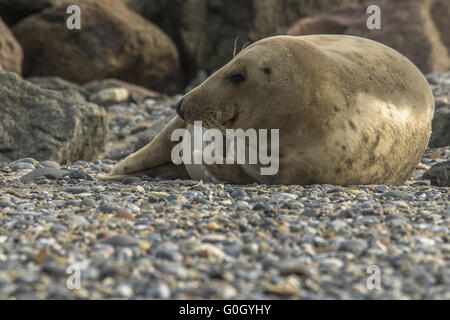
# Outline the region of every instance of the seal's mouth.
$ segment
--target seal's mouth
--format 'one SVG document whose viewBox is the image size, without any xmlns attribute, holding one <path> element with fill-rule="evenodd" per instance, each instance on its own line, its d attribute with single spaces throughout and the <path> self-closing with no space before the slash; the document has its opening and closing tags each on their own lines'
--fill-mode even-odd
<svg viewBox="0 0 450 320">
<path fill-rule="evenodd" d="M 224 127 L 229 128 L 233 127 L 233 126 L 237 120 L 238 116 L 238 113 L 236 113 L 232 118 L 226 121 L 222 124 Z"/>
</svg>

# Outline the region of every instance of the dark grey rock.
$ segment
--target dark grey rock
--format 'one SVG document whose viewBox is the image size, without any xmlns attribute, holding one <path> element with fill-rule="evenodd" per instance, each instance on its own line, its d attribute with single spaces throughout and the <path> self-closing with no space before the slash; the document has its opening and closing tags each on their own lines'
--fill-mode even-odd
<svg viewBox="0 0 450 320">
<path fill-rule="evenodd" d="M 157 258 L 164 259 L 172 261 L 180 261 L 182 260 L 182 256 L 180 252 L 178 251 L 179 249 L 177 244 L 172 242 L 166 242 L 158 245 L 155 252 L 155 255 Z"/>
<path fill-rule="evenodd" d="M 74 170 L 69 173 L 69 177 L 72 179 L 74 179 L 78 180 L 82 179 L 90 181 L 91 181 L 95 180 L 90 176 L 84 172 L 80 170 Z"/>
<path fill-rule="evenodd" d="M 25 175 L 21 178 L 21 181 L 26 182 L 28 182 L 42 179 L 43 178 L 54 180 L 60 179 L 61 178 L 69 173 L 68 171 L 49 167 L 45 167 L 43 168 L 39 168 Z"/>
<path fill-rule="evenodd" d="M 154 195 L 150 195 L 147 197 L 147 201 L 151 203 L 153 203 L 158 202 L 164 200 Z"/>
<path fill-rule="evenodd" d="M 54 161 L 46 160 L 47 161 L 43 161 L 38 164 L 38 168 L 42 167 L 47 168 L 49 168 L 60 169 L 61 167 L 58 163 Z"/>
<path fill-rule="evenodd" d="M 443 187 L 450 187 L 450 161 L 445 161 L 447 162 L 440 163 L 435 165 L 423 174 L 422 179 L 425 179 L 430 180 L 432 185 Z"/>
<path fill-rule="evenodd" d="M 41 270 L 46 273 L 50 275 L 59 277 L 63 277 L 67 276 L 67 274 L 65 268 L 64 268 L 56 262 L 54 261 L 50 261 L 43 263 L 41 266 Z"/>
<path fill-rule="evenodd" d="M 103 243 L 111 245 L 114 247 L 119 247 L 136 246 L 138 243 L 135 239 L 129 236 L 125 235 L 117 235 L 102 240 L 101 243 Z"/>
<path fill-rule="evenodd" d="M 241 198 L 245 197 L 246 193 L 245 192 L 242 188 L 234 188 L 232 192 L 231 193 L 231 197 L 236 198 Z"/>
<path fill-rule="evenodd" d="M 94 200 L 92 199 L 87 198 L 82 200 L 81 204 L 86 207 L 95 207 L 96 204 Z"/>
<path fill-rule="evenodd" d="M 393 191 L 388 191 L 383 193 L 383 197 L 387 198 L 400 199 L 404 200 L 407 199 L 408 196 L 413 196 L 404 191 L 399 190 L 395 190 Z"/>
<path fill-rule="evenodd" d="M 121 210 L 121 208 L 115 205 L 110 204 L 106 203 L 106 204 L 101 205 L 99 209 L 100 209 L 101 212 L 108 213 L 112 213 Z"/>
<path fill-rule="evenodd" d="M 160 119 L 139 135 L 139 139 L 136 143 L 132 152 L 135 152 L 139 150 L 145 146 L 153 140 L 166 126 L 170 121 L 173 117 L 165 117 L 161 119 Z"/>
<path fill-rule="evenodd" d="M 11 165 L 10 164 L 10 169 L 14 171 L 34 169 L 35 168 L 33 164 L 25 162 L 18 162 L 20 163 L 15 163 Z"/>
<path fill-rule="evenodd" d="M 15 205 L 9 201 L 0 200 L 0 208 L 11 207 L 15 207 Z"/>
<path fill-rule="evenodd" d="M 58 77 L 30 77 L 26 79 L 26 80 L 44 89 L 59 91 L 64 91 L 71 90 L 80 93 L 86 100 L 88 96 L 88 92 L 84 89 L 76 84 Z"/>
<path fill-rule="evenodd" d="M 61 224 L 54 224 L 50 229 L 50 231 L 55 233 L 62 232 L 67 232 L 68 228 L 65 226 Z"/>
<path fill-rule="evenodd" d="M 341 250 L 348 251 L 353 253 L 358 254 L 362 253 L 367 247 L 367 243 L 365 241 L 361 240 L 347 240 L 342 243 L 340 247 Z"/>
<path fill-rule="evenodd" d="M 289 201 L 285 204 L 285 207 L 292 210 L 299 209 L 303 208 L 303 204 L 299 201 L 293 200 Z"/>
<path fill-rule="evenodd" d="M 64 190 L 65 192 L 75 194 L 88 193 L 90 192 L 89 188 L 83 187 L 69 187 Z"/>
<path fill-rule="evenodd" d="M 311 209 L 307 209 L 302 212 L 302 215 L 309 217 L 316 217 L 321 213 L 317 210 Z"/>
<path fill-rule="evenodd" d="M 0 113 L 2 117 L 0 121 L 0 161 L 10 161 L 26 157 L 32 157 L 38 160 L 49 160 L 60 161 L 64 159 L 73 161 L 80 159 L 90 160 L 97 158 L 105 143 L 108 127 L 105 111 L 96 105 L 87 102 L 78 93 L 71 91 L 55 91 L 43 89 L 27 81 L 23 80 L 15 74 L 0 71 L 0 101 Z"/>
<path fill-rule="evenodd" d="M 137 183 L 141 181 L 142 180 L 138 177 L 128 177 L 122 180 L 123 185 L 124 184 L 127 184 L 128 185 Z"/>
<path fill-rule="evenodd" d="M 432 134 L 430 138 L 429 147 L 441 147 L 450 145 L 450 104 L 441 103 L 440 107 L 436 106 L 436 110 L 433 118 L 432 125 Z"/>
<path fill-rule="evenodd" d="M 159 282 L 149 285 L 148 288 L 147 294 L 150 298 L 161 299 L 167 299 L 170 297 L 171 293 L 170 289 L 168 285 L 164 283 L 159 281 Z"/>
</svg>

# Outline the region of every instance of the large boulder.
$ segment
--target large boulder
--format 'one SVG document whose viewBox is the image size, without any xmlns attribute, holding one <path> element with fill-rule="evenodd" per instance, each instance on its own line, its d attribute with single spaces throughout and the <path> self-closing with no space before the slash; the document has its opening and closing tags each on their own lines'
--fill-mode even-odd
<svg viewBox="0 0 450 320">
<path fill-rule="evenodd" d="M 85 101 L 83 97 L 75 91 L 71 90 L 56 91 L 44 89 L 22 79 L 14 73 L 0 71 L 0 162 L 11 161 L 26 157 L 30 157 L 40 160 L 52 160 L 57 161 L 68 160 L 72 161 L 81 160 L 95 160 L 104 147 L 108 131 L 108 124 L 105 111 L 96 105 Z"/>
<path fill-rule="evenodd" d="M 81 9 L 81 30 L 69 30 L 66 26 L 66 5 L 54 6 L 22 20 L 13 27 L 13 31 L 17 38 L 24 48 L 25 56 L 23 70 L 25 76 L 57 76 L 80 84 L 95 80 L 107 78 L 115 78 L 147 87 L 158 91 L 172 92 L 178 89 L 182 80 L 177 49 L 168 36 L 155 25 L 123 6 L 119 1 L 109 0 L 81 0 L 77 2 Z"/>
<path fill-rule="evenodd" d="M 23 52 L 22 48 L 18 42 L 17 42 L 12 33 L 0 18 L 0 69 L 21 74 L 22 70 Z"/>
<path fill-rule="evenodd" d="M 237 50 L 240 50 L 243 45 L 248 42 L 253 42 L 265 37 L 280 34 L 290 25 L 300 18 L 321 12 L 343 4 L 358 2 L 361 0 L 316 0 L 312 1 L 286 0 L 234 0 L 220 1 L 198 0 L 161 0 L 157 1 L 139 0 L 122 0 L 126 5 L 158 25 L 172 37 L 180 50 L 184 69 L 191 79 L 195 76 L 198 69 L 211 73 L 229 61 L 233 55 L 235 40 L 239 37 Z"/>
<path fill-rule="evenodd" d="M 440 72 L 450 69 L 450 0 L 379 0 L 357 6 L 343 7 L 331 12 L 313 17 L 302 19 L 288 29 L 286 33 L 292 35 L 302 35 L 324 33 L 344 34 L 365 37 L 385 44 L 395 49 L 403 54 L 416 64 L 423 73 Z M 372 4 L 377 4 L 381 9 L 381 30 L 368 30 L 366 23 L 368 16 L 365 9 Z"/>
</svg>

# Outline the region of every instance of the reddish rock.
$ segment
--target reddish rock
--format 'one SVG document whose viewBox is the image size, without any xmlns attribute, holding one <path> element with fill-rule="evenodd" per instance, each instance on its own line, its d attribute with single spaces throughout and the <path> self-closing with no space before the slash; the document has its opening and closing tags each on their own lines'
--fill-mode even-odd
<svg viewBox="0 0 450 320">
<path fill-rule="evenodd" d="M 356 25 L 360 25 L 365 23 L 367 17 L 366 14 L 367 5 L 352 5 L 337 9 L 330 13 L 322 14 L 316 16 L 304 18 L 289 28 L 286 33 L 290 35 L 328 34 L 344 34 L 349 27 Z"/>
<path fill-rule="evenodd" d="M 322 33 L 327 34 L 343 34 L 359 36 L 375 40 L 395 49 L 403 54 L 416 64 L 423 73 L 440 72 L 450 69 L 450 0 L 399 0 L 395 1 L 385 0 L 380 0 L 366 4 L 344 7 L 337 10 L 324 14 L 299 20 L 296 24 L 289 28 L 286 33 L 292 35 L 302 35 Z M 378 4 L 381 9 L 381 30 L 369 30 L 365 24 L 369 15 L 365 12 L 369 4 Z"/>
<path fill-rule="evenodd" d="M 121 210 L 117 212 L 115 216 L 117 218 L 128 220 L 134 221 L 134 215 L 130 212 L 127 210 Z"/>
</svg>

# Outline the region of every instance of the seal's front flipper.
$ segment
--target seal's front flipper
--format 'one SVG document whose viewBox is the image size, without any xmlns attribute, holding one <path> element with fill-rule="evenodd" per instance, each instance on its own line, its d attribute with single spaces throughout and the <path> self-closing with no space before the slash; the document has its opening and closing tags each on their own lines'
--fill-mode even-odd
<svg viewBox="0 0 450 320">
<path fill-rule="evenodd" d="M 143 148 L 127 157 L 115 166 L 108 175 L 99 175 L 98 178 L 105 180 L 119 180 L 129 176 L 140 176 L 147 175 L 151 176 L 160 175 L 166 175 L 175 174 L 175 178 L 180 178 L 187 177 L 187 173 L 183 166 L 175 166 L 171 160 L 171 151 L 176 142 L 172 142 L 171 139 L 172 132 L 176 129 L 181 128 L 185 128 L 185 122 L 177 116 L 169 122 L 169 123 L 152 141 Z M 168 169 L 168 172 L 163 171 Z"/>
</svg>

